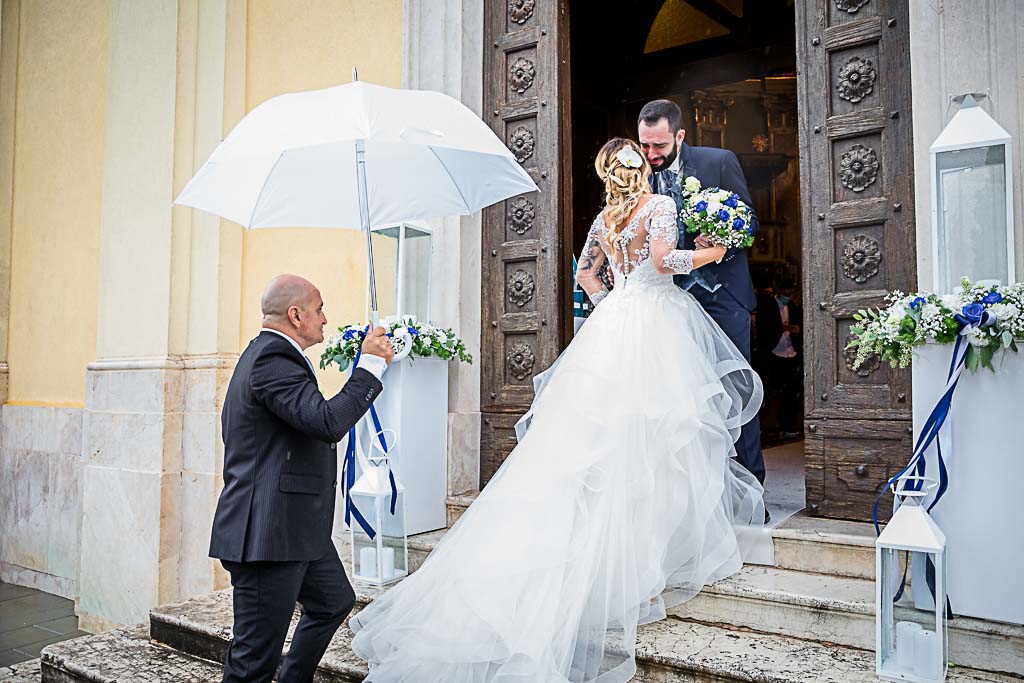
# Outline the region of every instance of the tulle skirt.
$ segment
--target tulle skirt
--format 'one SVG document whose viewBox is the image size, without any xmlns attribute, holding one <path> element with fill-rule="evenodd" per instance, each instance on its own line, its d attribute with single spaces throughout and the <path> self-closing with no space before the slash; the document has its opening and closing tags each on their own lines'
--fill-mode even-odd
<svg viewBox="0 0 1024 683">
<path fill-rule="evenodd" d="M 655 284 L 629 282 L 615 289 L 596 309 L 558 361 L 537 381 L 539 392 L 525 420 L 529 427 L 505 463 L 420 569 L 351 619 L 354 651 L 369 663 L 372 683 L 624 683 L 634 676 L 637 626 L 666 617 L 666 609 L 693 597 L 704 585 L 736 573 L 746 560 L 771 563 L 771 535 L 763 528 L 764 508 L 761 485 L 735 461 L 733 444 L 742 425 L 756 414 L 763 396 L 760 380 L 730 341 L 692 297 L 666 280 Z"/>
</svg>

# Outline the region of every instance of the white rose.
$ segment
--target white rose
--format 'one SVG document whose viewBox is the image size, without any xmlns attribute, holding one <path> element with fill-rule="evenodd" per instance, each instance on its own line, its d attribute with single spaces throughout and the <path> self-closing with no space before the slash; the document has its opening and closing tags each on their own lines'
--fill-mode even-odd
<svg viewBox="0 0 1024 683">
<path fill-rule="evenodd" d="M 716 194 L 717 199 L 721 202 L 723 202 L 731 196 L 731 192 L 727 190 L 719 190 Z"/>
<path fill-rule="evenodd" d="M 723 207 L 718 201 L 710 200 L 706 210 L 709 215 L 715 215 Z"/>
<path fill-rule="evenodd" d="M 688 176 L 685 180 L 683 184 L 683 188 L 687 193 L 692 194 L 699 192 L 701 188 L 701 183 L 696 177 L 692 176 Z"/>
<path fill-rule="evenodd" d="M 959 312 L 962 307 L 960 296 L 955 294 L 941 295 L 940 300 L 943 306 L 952 311 Z"/>
<path fill-rule="evenodd" d="M 894 305 L 889 311 L 887 318 L 887 323 L 894 325 L 898 325 L 906 315 L 906 309 L 901 305 Z"/>
</svg>

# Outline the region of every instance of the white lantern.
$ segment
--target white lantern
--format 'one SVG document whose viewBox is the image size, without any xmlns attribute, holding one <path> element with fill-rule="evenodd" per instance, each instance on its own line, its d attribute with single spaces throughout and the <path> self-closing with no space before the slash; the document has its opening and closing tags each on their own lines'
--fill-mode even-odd
<svg viewBox="0 0 1024 683">
<path fill-rule="evenodd" d="M 348 492 L 351 504 L 355 508 L 350 524 L 350 536 L 354 574 L 357 580 L 379 586 L 396 582 L 408 575 L 408 543 L 405 519 L 405 488 L 398 480 L 394 479 L 395 489 L 391 489 L 392 475 L 387 456 L 374 440 L 373 448 L 380 454 L 364 457 L 358 445 L 356 451 L 361 473 L 358 479 Z M 355 515 L 361 515 L 372 532 L 372 536 Z"/>
<path fill-rule="evenodd" d="M 419 223 L 404 223 L 396 226 L 382 226 L 371 229 L 374 252 L 374 270 L 377 276 L 378 299 L 381 314 L 385 316 L 411 316 L 423 320 L 429 320 L 430 265 L 432 244 L 432 231 L 429 226 Z"/>
<path fill-rule="evenodd" d="M 1005 284 L 1015 282 L 1012 158 L 1011 135 L 979 106 L 974 96 L 969 94 L 954 99 L 961 104 L 959 109 L 930 147 L 932 175 L 932 246 L 934 285 L 939 294 L 951 294 L 964 275 L 974 280 L 998 280 Z"/>
<path fill-rule="evenodd" d="M 902 502 L 876 541 L 876 675 L 885 680 L 918 683 L 938 683 L 945 680 L 948 662 L 945 536 L 922 506 L 926 492 L 894 488 L 894 493 Z M 918 610 L 910 599 L 895 600 L 902 590 L 907 572 L 901 561 L 925 565 L 926 571 L 917 573 L 927 579 L 913 583 L 912 592 L 928 592 L 933 599 L 926 602 L 933 607 L 929 610 Z M 900 482 L 922 481 L 922 477 L 906 477 Z"/>
</svg>

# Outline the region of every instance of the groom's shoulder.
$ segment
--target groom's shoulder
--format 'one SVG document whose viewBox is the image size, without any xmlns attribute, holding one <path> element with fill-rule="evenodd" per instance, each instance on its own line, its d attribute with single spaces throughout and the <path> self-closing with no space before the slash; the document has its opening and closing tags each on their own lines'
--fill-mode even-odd
<svg viewBox="0 0 1024 683">
<path fill-rule="evenodd" d="M 719 161 L 730 156 L 735 157 L 734 153 L 730 150 L 712 147 L 704 147 L 690 146 L 687 150 L 692 161 L 708 162 Z"/>
</svg>

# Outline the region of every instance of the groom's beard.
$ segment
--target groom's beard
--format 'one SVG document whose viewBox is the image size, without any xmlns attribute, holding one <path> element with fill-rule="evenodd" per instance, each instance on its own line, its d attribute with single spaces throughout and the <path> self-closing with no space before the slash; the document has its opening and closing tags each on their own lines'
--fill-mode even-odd
<svg viewBox="0 0 1024 683">
<path fill-rule="evenodd" d="M 656 165 L 652 162 L 651 165 L 653 172 L 660 172 L 670 167 L 677 157 L 678 151 L 678 144 L 674 140 L 672 150 L 662 158 L 664 159 Z"/>
</svg>

